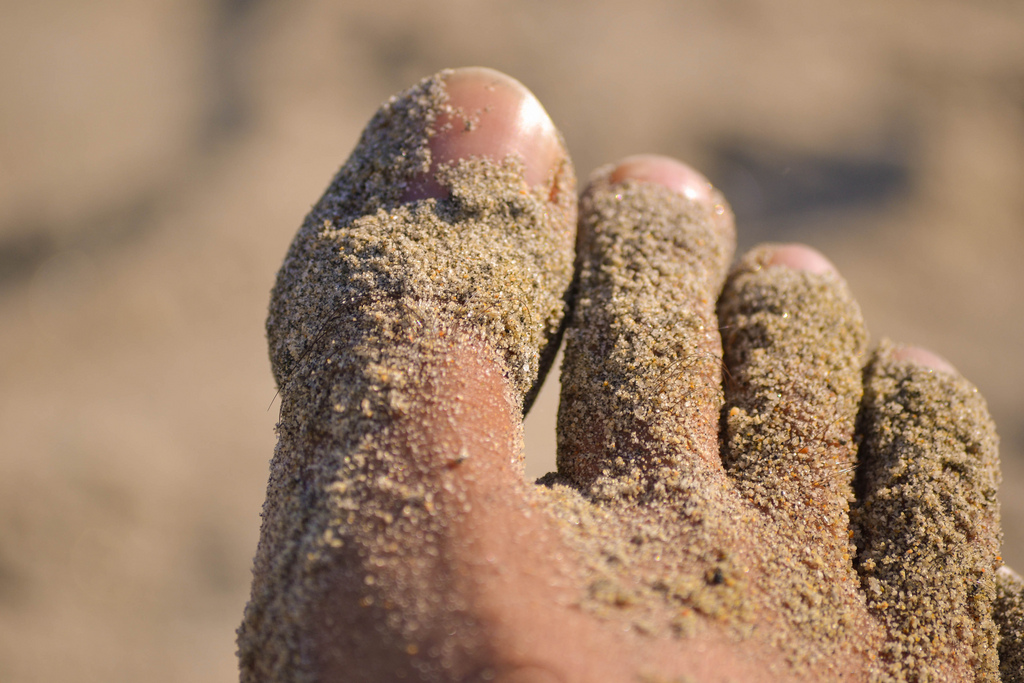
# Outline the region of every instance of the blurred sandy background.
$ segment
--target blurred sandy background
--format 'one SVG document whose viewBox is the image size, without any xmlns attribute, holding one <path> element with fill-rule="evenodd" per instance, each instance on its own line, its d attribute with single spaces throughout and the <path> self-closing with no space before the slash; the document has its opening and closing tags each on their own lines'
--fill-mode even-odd
<svg viewBox="0 0 1024 683">
<path fill-rule="evenodd" d="M 345 2 L 42 0 L 0 4 L 0 681 L 230 681 L 236 678 L 233 640 L 247 592 L 277 408 L 262 335 L 267 292 L 295 228 L 355 143 L 362 124 L 389 94 L 442 67 L 480 63 L 505 70 L 535 90 L 563 130 L 583 178 L 597 165 L 630 153 L 656 150 L 690 160 L 726 190 L 738 213 L 742 248 L 764 239 L 804 240 L 828 252 L 851 283 L 874 333 L 930 346 L 947 357 L 982 388 L 1001 429 L 1006 478 L 1002 496 L 1009 562 L 1024 568 L 1024 304 L 1024 4 L 1009 1 L 723 2 Z M 529 423 L 530 471 L 542 473 L 553 459 L 554 382 Z"/>
</svg>

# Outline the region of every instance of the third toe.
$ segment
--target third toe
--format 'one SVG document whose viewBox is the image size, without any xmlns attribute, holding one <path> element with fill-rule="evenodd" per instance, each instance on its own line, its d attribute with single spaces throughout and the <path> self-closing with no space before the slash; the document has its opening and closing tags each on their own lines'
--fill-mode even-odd
<svg viewBox="0 0 1024 683">
<path fill-rule="evenodd" d="M 867 337 L 859 309 L 835 269 L 819 252 L 797 245 L 760 246 L 743 257 L 730 275 L 718 306 L 728 378 L 723 419 L 723 462 L 742 494 L 780 524 L 789 536 L 806 538 L 812 547 L 820 548 L 825 560 L 849 567 L 848 504 L 851 499 L 854 455 L 853 429 L 861 392 L 861 370 Z"/>
</svg>

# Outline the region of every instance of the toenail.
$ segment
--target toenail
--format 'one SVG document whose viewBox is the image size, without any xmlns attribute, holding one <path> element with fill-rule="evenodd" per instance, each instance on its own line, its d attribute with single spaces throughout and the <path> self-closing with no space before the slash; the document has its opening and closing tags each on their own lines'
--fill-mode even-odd
<svg viewBox="0 0 1024 683">
<path fill-rule="evenodd" d="M 525 182 L 530 187 L 551 185 L 567 156 L 560 137 L 545 109 L 529 89 L 513 78 L 496 70 L 480 67 L 467 67 L 447 72 L 443 77 L 449 101 L 434 125 L 435 131 L 429 142 L 431 153 L 431 177 L 441 165 L 472 157 L 484 157 L 500 162 L 510 156 L 518 157 L 523 164 Z M 405 198 L 443 197 L 448 193 L 432 177 L 417 184 Z"/>
<path fill-rule="evenodd" d="M 706 177 L 689 166 L 669 157 L 649 154 L 628 157 L 620 162 L 611 173 L 608 181 L 612 184 L 630 180 L 660 184 L 685 196 L 710 211 L 715 209 L 716 202 L 711 184 Z"/>
<path fill-rule="evenodd" d="M 799 244 L 777 246 L 766 261 L 766 265 L 773 266 L 785 266 L 797 270 L 801 270 L 817 274 L 832 273 L 837 272 L 835 267 L 828 259 L 815 249 Z"/>
<path fill-rule="evenodd" d="M 892 352 L 891 357 L 896 360 L 910 361 L 916 364 L 922 365 L 930 369 L 943 371 L 953 374 L 957 374 L 956 370 L 948 361 L 934 353 L 923 348 L 911 346 L 904 346 L 896 348 Z"/>
</svg>

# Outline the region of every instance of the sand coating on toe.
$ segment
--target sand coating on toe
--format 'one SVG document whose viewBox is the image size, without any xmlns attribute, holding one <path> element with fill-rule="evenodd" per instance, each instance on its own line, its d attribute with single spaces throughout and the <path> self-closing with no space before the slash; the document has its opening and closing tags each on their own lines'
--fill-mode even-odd
<svg viewBox="0 0 1024 683">
<path fill-rule="evenodd" d="M 567 333 L 559 422 L 558 473 L 599 497 L 642 497 L 664 493 L 664 475 L 679 468 L 680 453 L 717 459 L 717 415 L 721 406 L 720 341 L 713 307 L 734 246 L 733 235 L 714 226 L 715 210 L 659 184 L 632 180 L 610 183 L 616 169 L 608 167 L 596 171 L 581 202 L 578 301 Z M 719 196 L 718 211 L 728 211 Z"/>
<path fill-rule="evenodd" d="M 272 363 L 282 400 L 278 447 L 272 463 L 251 597 L 238 638 L 243 681 L 314 680 L 310 629 L 330 583 L 347 607 L 320 619 L 320 627 L 336 629 L 341 649 L 369 648 L 367 657 L 395 661 L 391 674 L 415 675 L 394 653 L 411 661 L 417 653 L 430 655 L 416 676 L 435 666 L 452 680 L 467 676 L 465 652 L 475 647 L 470 633 L 454 644 L 435 640 L 436 650 L 427 651 L 431 633 L 467 632 L 467 621 L 446 593 L 436 545 L 455 506 L 443 502 L 443 489 L 468 452 L 458 438 L 431 444 L 392 430 L 396 423 L 422 414 L 443 422 L 457 414 L 459 397 L 431 396 L 429 387 L 443 383 L 439 373 L 466 346 L 492 350 L 495 368 L 504 374 L 513 414 L 519 414 L 555 351 L 572 271 L 571 253 L 574 180 L 567 160 L 540 185 L 525 183 L 521 158 L 475 158 L 436 168 L 438 182 L 451 192 L 446 198 L 402 203 L 410 184 L 431 169 L 430 140 L 441 118 L 452 120 L 443 79 L 451 72 L 432 77 L 384 105 L 368 126 L 355 151 L 303 223 L 278 276 L 267 326 Z"/>
<path fill-rule="evenodd" d="M 858 549 L 857 566 L 870 608 L 889 632 L 874 680 L 887 681 L 946 680 L 973 670 L 977 681 L 998 681 L 997 630 L 992 618 L 996 571 L 1000 564 L 999 506 L 996 497 L 999 476 L 996 432 L 983 400 L 975 388 L 960 376 L 892 358 L 892 345 L 884 342 L 866 372 L 865 392 L 859 430 L 862 441 L 857 484 L 859 500 L 852 517 Z"/>
<path fill-rule="evenodd" d="M 730 379 L 726 384 L 727 404 L 723 420 L 723 463 L 745 497 L 796 535 L 815 546 L 823 561 L 835 566 L 847 564 L 852 550 L 847 533 L 855 448 L 851 439 L 861 396 L 861 371 L 867 346 L 867 335 L 862 316 L 846 286 L 833 269 L 794 269 L 778 265 L 777 248 L 767 245 L 745 255 L 730 275 L 718 310 Z"/>
<path fill-rule="evenodd" d="M 1002 683 L 1024 683 L 1024 579 L 1004 565 L 996 574 L 996 595 L 993 607 L 994 618 L 1000 632 L 999 650 L 1000 672 Z"/>
<path fill-rule="evenodd" d="M 722 417 L 722 463 L 739 493 L 766 518 L 774 553 L 764 557 L 772 568 L 768 575 L 769 593 L 783 596 L 780 607 L 805 640 L 818 641 L 824 651 L 841 643 L 870 642 L 870 631 L 858 618 L 862 604 L 851 562 L 855 550 L 849 538 L 848 512 L 856 451 L 853 441 L 854 424 L 861 396 L 861 372 L 868 336 L 859 310 L 843 280 L 830 268 L 797 269 L 777 264 L 777 246 L 765 245 L 747 253 L 733 269 L 723 291 L 718 308 L 728 378 L 725 384 L 726 402 Z"/>
</svg>

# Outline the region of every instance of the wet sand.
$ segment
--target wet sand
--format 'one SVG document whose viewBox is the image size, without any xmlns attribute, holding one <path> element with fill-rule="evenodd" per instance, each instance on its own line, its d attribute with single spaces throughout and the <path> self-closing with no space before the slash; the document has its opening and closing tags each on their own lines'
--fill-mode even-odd
<svg viewBox="0 0 1024 683">
<path fill-rule="evenodd" d="M 996 572 L 1002 564 L 997 490 L 999 482 L 998 440 L 984 401 L 973 385 L 949 373 L 917 367 L 891 359 L 892 346 L 884 341 L 865 374 L 865 398 L 860 420 L 862 466 L 858 469 L 858 500 L 853 521 L 858 549 L 857 564 L 872 612 L 880 617 L 890 638 L 881 655 L 883 661 L 901 664 L 909 681 L 946 676 L 934 663 L 941 658 L 968 663 L 979 681 L 998 681 L 997 629 L 992 617 Z"/>
</svg>

